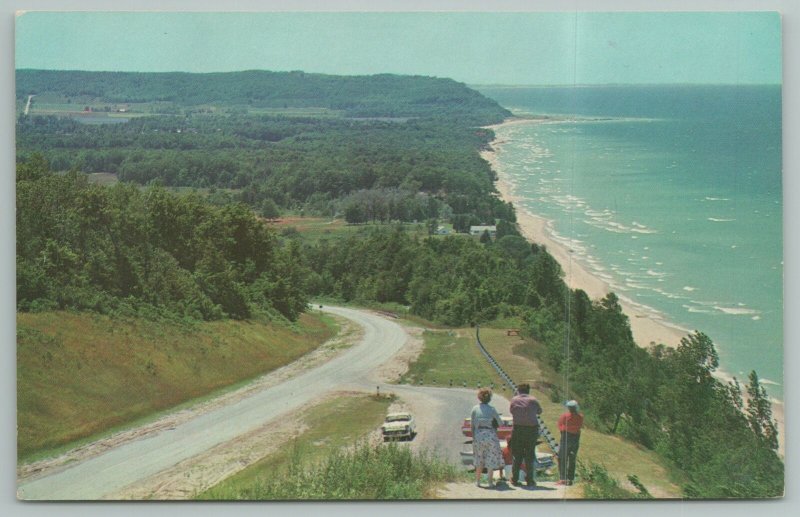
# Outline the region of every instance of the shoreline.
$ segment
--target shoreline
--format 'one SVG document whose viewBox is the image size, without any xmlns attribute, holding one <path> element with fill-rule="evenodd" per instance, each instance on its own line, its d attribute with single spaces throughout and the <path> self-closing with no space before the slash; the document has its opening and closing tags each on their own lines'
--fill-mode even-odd
<svg viewBox="0 0 800 517">
<path fill-rule="evenodd" d="M 498 177 L 495 186 L 503 200 L 515 205 L 518 225 L 523 236 L 528 240 L 545 246 L 550 254 L 555 258 L 563 270 L 565 283 L 572 289 L 583 289 L 592 300 L 600 299 L 613 290 L 607 282 L 592 273 L 580 262 L 573 259 L 570 250 L 552 236 L 548 227 L 552 223 L 545 218 L 532 213 L 519 205 L 520 197 L 514 194 L 514 186 L 505 175 L 497 160 L 497 151 L 506 141 L 496 138 L 490 144 L 491 148 L 481 151 L 480 156 L 488 162 Z M 681 339 L 692 331 L 665 322 L 656 314 L 636 305 L 631 301 L 617 294 L 624 313 L 628 316 L 634 339 L 639 346 L 645 347 L 655 343 L 662 343 L 672 348 L 677 347 Z M 546 123 L 549 119 L 522 119 L 518 118 L 487 127 L 493 130 L 514 125 Z"/>
<path fill-rule="evenodd" d="M 556 240 L 550 230 L 551 221 L 529 211 L 520 205 L 522 198 L 514 193 L 515 185 L 509 179 L 497 159 L 497 153 L 507 141 L 497 137 L 496 129 L 525 124 L 539 124 L 559 121 L 556 119 L 511 117 L 504 122 L 484 127 L 495 132 L 495 138 L 489 144 L 489 148 L 480 151 L 480 156 L 487 161 L 497 176 L 495 186 L 502 200 L 512 203 L 515 209 L 518 225 L 521 233 L 527 240 L 544 246 L 560 265 L 564 273 L 564 281 L 570 289 L 583 289 L 592 301 L 600 299 L 613 290 L 610 284 L 591 272 L 584 264 L 573 258 L 571 251 L 563 244 Z M 628 316 L 632 334 L 637 345 L 645 348 L 655 343 L 662 343 L 671 348 L 676 348 L 681 339 L 692 332 L 665 320 L 652 309 L 637 304 L 617 293 L 624 314 Z M 773 417 L 778 423 L 780 444 L 779 455 L 784 456 L 785 433 L 784 402 L 773 398 Z M 724 382 L 732 381 L 735 377 L 719 368 L 713 375 Z"/>
</svg>

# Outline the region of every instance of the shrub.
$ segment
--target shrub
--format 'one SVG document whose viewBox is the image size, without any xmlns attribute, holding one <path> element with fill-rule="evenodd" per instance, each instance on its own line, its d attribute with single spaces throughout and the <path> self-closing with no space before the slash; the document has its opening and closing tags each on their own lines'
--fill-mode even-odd
<svg viewBox="0 0 800 517">
<path fill-rule="evenodd" d="M 286 471 L 251 488 L 228 494 L 226 498 L 244 500 L 320 500 L 327 499 L 360 500 L 418 499 L 425 496 L 425 490 L 433 482 L 453 480 L 457 477 L 456 468 L 427 453 L 414 454 L 409 449 L 396 444 L 376 445 L 361 443 L 348 450 L 333 452 L 319 463 L 306 464 L 301 451 L 295 447 L 292 453 L 292 459 Z"/>
<path fill-rule="evenodd" d="M 609 500 L 650 498 L 650 494 L 635 476 L 628 476 L 629 481 L 639 490 L 639 494 L 634 494 L 620 487 L 618 482 L 610 475 L 604 466 L 594 463 L 584 464 L 579 461 L 578 468 L 578 476 L 584 483 L 584 497 L 587 499 L 596 499 Z"/>
</svg>

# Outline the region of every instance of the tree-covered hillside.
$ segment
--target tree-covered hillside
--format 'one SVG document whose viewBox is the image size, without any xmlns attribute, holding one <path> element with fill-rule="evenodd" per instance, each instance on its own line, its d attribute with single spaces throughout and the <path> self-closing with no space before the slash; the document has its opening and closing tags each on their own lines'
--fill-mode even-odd
<svg viewBox="0 0 800 517">
<path fill-rule="evenodd" d="M 95 99 L 113 103 L 126 103 L 163 101 L 186 105 L 213 104 L 271 107 L 322 107 L 343 111 L 350 117 L 453 117 L 481 124 L 499 122 L 510 113 L 495 102 L 451 79 L 384 74 L 371 76 L 337 76 L 296 72 L 249 71 L 232 73 L 191 74 L 187 73 L 156 73 L 17 70 L 17 98 L 22 99 L 29 95 L 53 94 L 83 99 Z"/>
<path fill-rule="evenodd" d="M 175 187 L 234 189 L 236 198 L 260 210 L 266 202 L 285 208 L 301 208 L 323 214 L 345 213 L 348 207 L 363 197 L 353 195 L 368 189 L 384 198 L 397 189 L 412 199 L 422 192 L 425 198 L 416 200 L 417 208 L 404 213 L 399 210 L 373 219 L 420 220 L 431 218 L 451 219 L 455 215 L 468 213 L 474 224 L 491 223 L 494 218 L 514 220 L 509 207 L 493 195 L 493 174 L 487 163 L 480 158 L 477 151 L 492 138 L 488 130 L 467 128 L 449 121 L 410 121 L 403 123 L 371 120 L 359 121 L 336 118 L 294 118 L 257 115 L 197 115 L 134 118 L 124 124 L 85 124 L 68 117 L 38 116 L 20 118 L 17 127 L 18 158 L 23 161 L 33 153 L 45 155 L 52 171 L 115 172 L 121 180 L 144 185 L 153 182 Z"/>
<path fill-rule="evenodd" d="M 248 72 L 225 74 L 149 74 L 18 70 L 17 90 L 20 101 L 35 94 L 30 115 L 20 115 L 17 126 L 17 157 L 21 162 L 35 153 L 43 154 L 51 170 L 116 173 L 120 180 L 146 185 L 153 182 L 172 187 L 230 189 L 233 197 L 272 217 L 277 209 L 292 209 L 327 215 L 348 214 L 351 222 L 434 219 L 453 222 L 461 230 L 472 224 L 492 224 L 498 219 L 514 222 L 513 210 L 494 195 L 493 172 L 477 153 L 492 139 L 492 132 L 478 127 L 499 121 L 509 114 L 503 107 L 461 84 L 446 79 L 396 76 L 341 77 L 296 73 Z M 92 109 L 112 109 L 102 103 L 155 102 L 146 108 L 133 106 L 120 123 L 86 123 L 116 121 L 110 118 L 92 119 Z M 253 106 L 273 106 L 281 109 L 313 106 L 340 110 L 325 116 L 288 116 L 283 111 L 263 113 Z M 59 109 L 38 111 L 41 98 L 57 99 Z M 196 103 L 205 103 L 206 109 L 196 109 Z"/>
<path fill-rule="evenodd" d="M 23 312 L 59 309 L 85 310 L 109 314 L 118 313 L 169 314 L 200 320 L 251 318 L 259 313 L 280 313 L 290 320 L 295 320 L 307 305 L 304 277 L 308 274 L 297 257 L 298 247 L 290 242 L 286 246 L 243 204 L 232 204 L 216 207 L 194 195 L 180 197 L 157 187 L 142 191 L 127 183 L 108 188 L 88 183 L 85 176 L 76 174 L 57 175 L 49 172 L 43 160 L 35 158 L 17 167 L 17 308 Z"/>
</svg>

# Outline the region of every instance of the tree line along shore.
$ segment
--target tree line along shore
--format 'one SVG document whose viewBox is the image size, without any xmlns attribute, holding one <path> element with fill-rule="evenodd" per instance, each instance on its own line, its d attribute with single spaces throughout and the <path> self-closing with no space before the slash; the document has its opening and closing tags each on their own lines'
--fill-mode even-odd
<svg viewBox="0 0 800 517">
<path fill-rule="evenodd" d="M 354 303 L 400 304 L 411 314 L 441 325 L 460 326 L 511 318 L 544 349 L 547 363 L 561 373 L 569 370 L 569 390 L 558 395 L 580 399 L 592 426 L 657 452 L 686 473 L 685 497 L 775 497 L 783 494 L 783 463 L 777 453 L 777 433 L 766 393 L 754 371 L 745 386 L 715 379 L 718 358 L 712 341 L 700 331 L 684 337 L 675 349 L 656 344 L 644 349 L 634 342 L 629 321 L 614 293 L 597 300 L 565 284 L 561 267 L 546 248 L 519 235 L 514 207 L 497 196 L 494 171 L 480 155 L 494 137 L 487 127 L 508 117 L 505 108 L 452 80 L 388 75 L 352 78 L 297 73 L 185 74 L 116 74 L 20 70 L 16 75 L 20 115 L 17 121 L 17 296 L 19 313 L 69 311 L 190 324 L 207 321 L 296 322 L 314 296 Z M 277 232 L 266 220 L 289 214 L 343 219 L 348 212 L 364 225 L 357 231 L 308 239 L 286 227 Z M 69 105 L 87 108 L 113 106 L 141 115 L 122 123 L 85 124 Z M 486 223 L 497 227 L 496 236 L 478 239 L 435 233 L 440 224 L 459 230 Z M 109 186 L 93 184 L 85 173 L 113 172 L 121 181 Z M 62 115 L 37 115 L 37 101 L 66 104 Z M 296 109 L 311 107 L 329 110 L 317 117 Z M 43 353 L 46 340 L 35 340 L 29 345 Z M 36 94 L 27 115 L 22 110 L 30 94 Z M 42 411 L 38 401 L 30 400 L 30 411 Z M 563 308 L 568 299 L 572 309 L 567 320 Z"/>
</svg>

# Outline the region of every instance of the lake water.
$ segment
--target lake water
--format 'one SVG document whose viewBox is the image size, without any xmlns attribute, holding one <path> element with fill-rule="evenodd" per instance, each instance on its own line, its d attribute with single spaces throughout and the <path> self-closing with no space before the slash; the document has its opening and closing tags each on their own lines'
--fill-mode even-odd
<svg viewBox="0 0 800 517">
<path fill-rule="evenodd" d="M 781 132 L 781 90 L 779 86 L 650 86 L 638 87 L 518 88 L 484 88 L 480 91 L 516 113 L 547 114 L 570 120 L 537 124 L 506 126 L 497 135 L 506 141 L 497 157 L 526 209 L 553 221 L 556 237 L 575 251 L 575 258 L 612 285 L 616 293 L 657 313 L 682 328 L 702 330 L 715 341 L 723 370 L 744 380 L 751 370 L 756 370 L 772 396 L 782 398 L 783 370 L 783 275 Z"/>
</svg>

